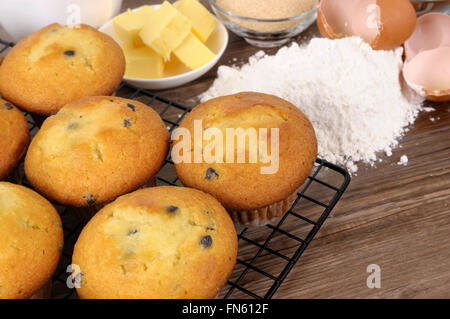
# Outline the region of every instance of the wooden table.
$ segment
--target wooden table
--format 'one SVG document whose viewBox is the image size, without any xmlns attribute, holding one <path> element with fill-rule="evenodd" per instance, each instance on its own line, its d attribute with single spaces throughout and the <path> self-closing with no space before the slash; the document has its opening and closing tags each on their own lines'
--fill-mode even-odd
<svg viewBox="0 0 450 319">
<path fill-rule="evenodd" d="M 323 227 L 275 295 L 275 298 L 450 298 L 450 107 L 450 103 L 429 103 L 436 111 L 428 113 L 422 112 L 391 157 L 382 156 L 383 161 L 374 167 L 359 165 L 358 175 L 353 178 L 348 189 Z M 157 92 L 161 96 L 189 106 L 196 106 L 198 95 L 210 86 L 216 75 L 217 67 L 198 80 L 179 88 Z M 239 38 L 231 34 L 228 48 L 218 65 L 225 64 L 243 63 L 258 50 Z M 369 274 L 365 270 L 370 263 L 381 266 L 381 288 L 369 289 L 365 283 Z M 314 25 L 295 40 L 302 43 L 319 34 Z M 156 3 L 160 1 L 124 0 L 123 9 L 136 7 L 145 4 Z M 247 288 L 256 292 L 260 291 L 264 283 L 256 278 L 249 281 Z M 279 269 L 281 261 L 276 258 L 265 260 L 265 266 L 274 270 Z M 407 154 L 409 161 L 407 166 L 396 165 L 402 154 Z M 280 244 L 278 249 L 282 252 L 292 249 L 289 245 Z M 277 49 L 265 50 L 272 55 Z"/>
</svg>

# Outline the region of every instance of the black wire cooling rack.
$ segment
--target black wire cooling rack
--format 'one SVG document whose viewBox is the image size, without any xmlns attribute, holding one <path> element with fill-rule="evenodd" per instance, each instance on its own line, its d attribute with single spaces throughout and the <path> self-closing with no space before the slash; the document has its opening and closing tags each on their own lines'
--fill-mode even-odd
<svg viewBox="0 0 450 319">
<path fill-rule="evenodd" d="M 296 200 L 286 215 L 280 219 L 276 225 L 267 225 L 262 227 L 238 228 L 239 248 L 237 263 L 226 285 L 219 294 L 219 298 L 272 298 L 275 293 L 315 236 L 346 189 L 350 181 L 350 176 L 346 170 L 320 159 L 317 159 L 311 174 L 298 191 Z M 61 215 L 65 237 L 65 243 L 60 262 L 53 279 L 52 298 L 78 298 L 74 289 L 70 289 L 67 284 L 70 273 L 67 268 L 71 263 L 73 247 L 84 225 L 64 207 L 55 205 Z M 125 98 L 138 100 L 154 108 L 161 116 L 169 131 L 173 130 L 190 110 L 190 108 L 168 100 L 143 89 L 137 88 L 123 82 L 115 94 Z M 173 185 L 182 186 L 175 173 L 172 161 L 168 157 L 158 175 L 158 185 Z M 0 53 L 4 53 L 15 44 L 0 39 Z M 35 135 L 39 128 L 27 113 L 31 136 Z M 22 184 L 31 187 L 22 171 L 20 178 Z"/>
</svg>

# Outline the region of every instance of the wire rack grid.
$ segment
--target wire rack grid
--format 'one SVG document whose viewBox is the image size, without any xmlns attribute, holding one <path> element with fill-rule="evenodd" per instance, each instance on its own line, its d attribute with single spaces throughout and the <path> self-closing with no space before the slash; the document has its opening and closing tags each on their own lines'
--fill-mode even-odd
<svg viewBox="0 0 450 319">
<path fill-rule="evenodd" d="M 272 298 L 287 276 L 317 233 L 346 189 L 350 181 L 350 176 L 346 170 L 321 159 L 317 159 L 313 170 L 307 180 L 298 191 L 296 200 L 285 216 L 281 218 L 277 224 L 267 225 L 262 227 L 238 228 L 239 248 L 237 263 L 226 285 L 219 294 L 219 298 L 246 298 L 267 299 Z M 67 283 L 70 273 L 67 268 L 71 263 L 73 247 L 84 225 L 64 207 L 54 204 L 62 217 L 65 243 L 60 262 L 53 278 L 52 298 L 77 298 L 75 290 L 68 287 Z M 116 95 L 126 98 L 138 100 L 155 109 L 160 115 L 166 125 L 168 130 L 172 131 L 188 113 L 191 108 L 169 100 L 143 89 L 137 88 L 123 82 L 117 90 Z M 183 186 L 176 176 L 172 160 L 168 157 L 158 175 L 158 185 L 172 185 Z M 26 113 L 32 137 L 40 130 L 30 116 Z M 4 53 L 15 44 L 0 39 L 0 53 Z M 24 175 L 22 170 L 21 180 L 23 185 L 31 187 Z"/>
</svg>

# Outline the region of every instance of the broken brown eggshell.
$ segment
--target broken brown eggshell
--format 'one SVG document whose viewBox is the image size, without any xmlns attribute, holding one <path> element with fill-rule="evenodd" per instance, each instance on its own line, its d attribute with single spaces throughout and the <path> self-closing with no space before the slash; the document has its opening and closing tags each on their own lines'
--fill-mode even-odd
<svg viewBox="0 0 450 319">
<path fill-rule="evenodd" d="M 409 39 L 404 44 L 406 60 L 410 60 L 416 56 L 420 52 L 437 48 L 443 46 L 450 46 L 450 16 L 440 13 L 428 13 L 418 18 L 415 30 Z"/>
<path fill-rule="evenodd" d="M 413 34 L 404 44 L 405 50 L 405 63 L 403 69 L 403 75 L 406 82 L 410 87 L 418 93 L 426 97 L 427 100 L 436 101 L 450 101 L 450 17 L 444 14 L 438 13 L 428 13 L 418 18 L 416 28 Z"/>
<path fill-rule="evenodd" d="M 436 101 L 450 101 L 450 47 L 440 47 L 435 49 L 424 51 L 420 53 L 410 60 L 405 63 L 403 70 L 404 79 L 409 86 L 418 93 L 426 97 L 427 100 Z"/>
<path fill-rule="evenodd" d="M 342 38 L 349 36 L 358 36 L 371 45 L 373 49 L 380 50 L 387 50 L 395 48 L 401 45 L 410 37 L 414 30 L 416 23 L 416 14 L 413 5 L 407 0 L 349 0 L 345 1 L 339 0 L 321 0 L 318 10 L 317 22 L 320 33 L 325 37 L 332 39 Z"/>
</svg>

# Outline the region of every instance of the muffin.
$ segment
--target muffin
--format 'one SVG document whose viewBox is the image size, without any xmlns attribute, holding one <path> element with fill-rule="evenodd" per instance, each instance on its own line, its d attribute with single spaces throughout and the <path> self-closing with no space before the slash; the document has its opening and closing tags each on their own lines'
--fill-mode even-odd
<svg viewBox="0 0 450 319">
<path fill-rule="evenodd" d="M 79 272 L 74 272 L 73 277 L 78 285 L 77 291 L 80 298 L 124 298 L 143 299 L 214 298 L 225 283 L 235 264 L 237 255 L 237 236 L 233 223 L 225 210 L 215 198 L 198 190 L 171 186 L 142 189 L 121 197 L 98 212 L 82 231 L 75 246 L 72 263 L 79 266 Z"/>
<path fill-rule="evenodd" d="M 21 298 L 48 297 L 49 290 L 48 285 L 59 261 L 63 245 L 63 232 L 60 218 L 54 207 L 44 198 L 35 192 L 25 187 L 5 182 L 0 182 L 0 299 L 17 299 Z M 46 292 L 46 296 L 41 293 Z"/>
<path fill-rule="evenodd" d="M 235 222 L 245 225 L 261 225 L 274 222 L 287 212 L 296 198 L 296 192 L 308 176 L 314 164 L 317 154 L 317 143 L 313 126 L 305 115 L 292 104 L 276 96 L 259 93 L 245 92 L 212 99 L 195 107 L 183 120 L 180 125 L 180 129 L 187 129 L 191 138 L 191 147 L 181 138 L 174 142 L 172 154 L 177 174 L 184 185 L 202 190 L 213 195 L 225 206 Z M 200 120 L 203 135 L 195 139 L 194 122 Z M 223 152 L 211 146 L 215 140 L 223 138 Z M 236 130 L 237 139 L 230 135 L 227 139 L 227 129 L 242 129 L 241 134 Z M 199 160 L 194 157 L 196 152 L 202 156 Z M 213 154 L 214 158 L 205 158 L 209 154 Z M 221 136 L 214 137 L 218 130 Z M 253 139 L 250 132 L 254 132 Z M 243 135 L 247 132 L 248 136 Z"/>
<path fill-rule="evenodd" d="M 10 174 L 24 155 L 30 139 L 28 123 L 24 115 L 15 107 L 10 103 L 4 100 L 0 99 L 0 181 L 11 175 Z"/>
<path fill-rule="evenodd" d="M 28 36 L 17 43 L 6 56 L 0 67 L 0 93 L 5 98 L 24 110 L 34 113 L 48 115 L 55 113 L 66 104 L 87 96 L 111 95 L 121 82 L 125 69 L 125 58 L 119 45 L 110 37 L 87 25 L 76 27 L 63 26 L 59 24 L 52 24 Z"/>
<path fill-rule="evenodd" d="M 47 118 L 31 143 L 25 158 L 25 173 L 31 184 L 42 194 L 48 198 L 66 206 L 85 207 L 108 202 L 145 184 L 154 177 L 164 162 L 169 146 L 169 134 L 161 118 L 153 109 L 137 101 L 114 97 L 86 97 L 63 107 L 58 113 Z"/>
</svg>

